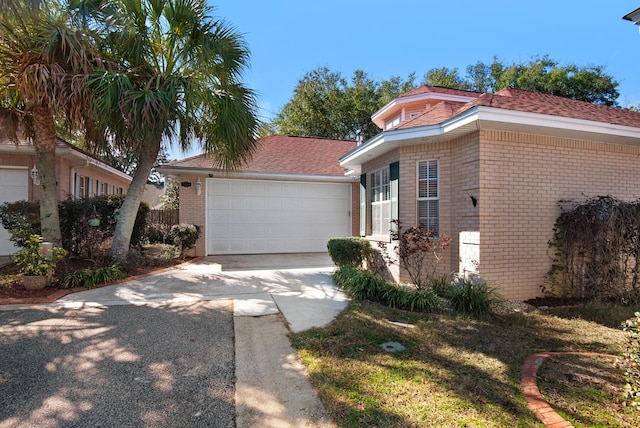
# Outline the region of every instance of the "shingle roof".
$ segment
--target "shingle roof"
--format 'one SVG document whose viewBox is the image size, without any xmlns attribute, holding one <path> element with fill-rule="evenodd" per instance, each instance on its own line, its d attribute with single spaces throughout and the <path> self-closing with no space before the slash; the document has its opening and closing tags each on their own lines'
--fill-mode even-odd
<svg viewBox="0 0 640 428">
<path fill-rule="evenodd" d="M 465 111 L 477 106 L 483 106 L 509 110 L 587 120 L 611 124 L 636 127 L 640 127 L 640 113 L 628 110 L 601 105 L 540 93 L 510 88 L 505 88 L 493 94 L 481 94 L 475 99 L 465 104 L 448 102 L 443 101 L 433 107 L 425 109 L 420 115 L 413 119 L 398 125 L 395 129 L 401 129 L 438 124 Z M 423 86 L 406 94 L 420 93 L 416 90 L 442 92 L 442 88 Z"/>
<path fill-rule="evenodd" d="M 640 127 L 640 113 L 629 110 L 594 104 L 546 94 L 533 92 L 510 88 L 505 88 L 493 94 L 484 94 L 475 100 L 468 103 L 461 112 L 476 105 L 494 107 L 503 109 L 542 114 L 595 121 L 599 122 L 636 127 Z"/>
<path fill-rule="evenodd" d="M 344 171 L 339 162 L 339 158 L 356 147 L 356 141 L 282 135 L 272 135 L 259 140 L 257 148 L 251 159 L 245 164 L 238 171 L 251 172 L 283 173 L 313 175 L 329 175 L 344 176 Z M 170 163 L 166 166 L 202 169 L 217 169 L 214 159 L 205 155 L 201 155 Z"/>
</svg>

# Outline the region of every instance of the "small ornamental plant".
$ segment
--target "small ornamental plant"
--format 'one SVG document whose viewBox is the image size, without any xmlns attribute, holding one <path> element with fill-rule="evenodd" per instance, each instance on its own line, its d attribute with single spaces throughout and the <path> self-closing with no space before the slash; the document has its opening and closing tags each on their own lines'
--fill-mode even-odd
<svg viewBox="0 0 640 428">
<path fill-rule="evenodd" d="M 100 214 L 99 214 L 94 205 L 93 209 L 88 218 L 92 220 L 95 219 L 99 220 L 101 218 Z"/>
<path fill-rule="evenodd" d="M 57 265 L 66 255 L 67 251 L 62 248 L 54 247 L 49 249 L 43 246 L 43 238 L 39 235 L 31 235 L 27 241 L 25 247 L 14 255 L 15 260 L 22 274 L 28 276 L 46 276 L 50 275 L 54 272 Z"/>
</svg>

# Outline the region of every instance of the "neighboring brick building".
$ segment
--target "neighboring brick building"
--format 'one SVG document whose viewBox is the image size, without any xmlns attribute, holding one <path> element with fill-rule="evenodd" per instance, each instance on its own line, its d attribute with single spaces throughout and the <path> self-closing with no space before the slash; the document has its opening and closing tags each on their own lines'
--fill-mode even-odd
<svg viewBox="0 0 640 428">
<path fill-rule="evenodd" d="M 610 195 L 627 201 L 640 197 L 640 113 L 514 89 L 504 89 L 492 95 L 434 87 L 422 86 L 394 100 L 371 117 L 383 132 L 342 157 L 340 164 L 360 178 L 361 235 L 376 240 L 390 242 L 389 221 L 398 218 L 405 227 L 423 223 L 454 240 L 440 267 L 443 273 L 471 270 L 478 264 L 480 275 L 498 289 L 507 299 L 526 299 L 541 295 L 540 287 L 550 266 L 547 242 L 551 239 L 554 222 L 560 213 L 559 200 L 583 200 L 585 196 Z M 408 281 L 407 274 L 396 269 L 393 273 L 397 280 Z M 460 238 L 462 231 L 467 241 L 461 245 Z"/>
<path fill-rule="evenodd" d="M 98 160 L 67 142 L 61 139 L 56 139 L 56 171 L 58 199 L 77 198 L 105 194 L 121 194 L 126 193 L 132 178 L 124 173 Z M 11 141 L 0 128 L 0 203 L 22 200 L 39 201 L 39 183 L 37 179 L 37 172 L 34 146 L 21 139 L 16 143 Z M 9 233 L 0 225 L 0 255 L 12 254 L 16 249 L 9 239 Z"/>
</svg>

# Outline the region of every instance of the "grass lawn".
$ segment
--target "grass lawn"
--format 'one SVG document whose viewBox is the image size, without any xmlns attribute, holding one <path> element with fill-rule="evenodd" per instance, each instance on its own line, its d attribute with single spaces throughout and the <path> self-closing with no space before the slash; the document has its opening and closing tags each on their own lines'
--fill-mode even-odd
<svg viewBox="0 0 640 428">
<path fill-rule="evenodd" d="M 483 322 L 450 314 L 420 314 L 396 310 L 367 302 L 354 302 L 343 314 L 329 326 L 291 335 L 322 401 L 336 423 L 342 427 L 484 427 L 543 426 L 529 409 L 520 389 L 520 371 L 525 358 L 532 353 L 547 351 L 587 351 L 618 355 L 624 347 L 624 336 L 618 326 L 622 320 L 633 316 L 634 308 L 592 304 L 574 309 L 560 309 L 524 314 L 495 315 Z M 548 359 L 539 370 L 539 387 L 554 409 L 576 426 L 640 426 L 640 411 L 622 406 L 623 373 L 609 363 L 594 359 L 577 358 L 565 360 Z M 404 352 L 388 353 L 379 346 L 388 341 L 400 342 L 405 348 Z M 412 328 L 388 322 L 411 324 Z"/>
</svg>

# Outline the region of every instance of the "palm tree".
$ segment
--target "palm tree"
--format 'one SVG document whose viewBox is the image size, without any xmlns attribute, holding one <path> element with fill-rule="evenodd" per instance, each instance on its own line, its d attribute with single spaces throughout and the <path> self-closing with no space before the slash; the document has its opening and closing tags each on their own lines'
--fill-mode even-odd
<svg viewBox="0 0 640 428">
<path fill-rule="evenodd" d="M 1 0 L 0 5 L 0 118 L 13 139 L 17 138 L 16 131 L 21 128 L 34 145 L 40 182 L 40 211 L 42 234 L 47 241 L 60 245 L 61 240 L 56 183 L 55 141 L 56 133 L 55 119 L 64 119 L 70 126 L 81 123 L 84 109 L 82 75 L 87 75 L 90 69 L 90 54 L 92 50 L 84 33 L 70 27 L 70 20 L 65 3 L 55 0 Z"/>
<path fill-rule="evenodd" d="M 109 143 L 126 152 L 135 152 L 138 158 L 137 167 L 121 209 L 112 247 L 112 257 L 122 260 L 128 252 L 131 234 L 142 194 L 150 172 L 162 146 L 177 142 L 185 151 L 195 142 L 221 167 L 232 169 L 240 165 L 254 150 L 256 143 L 255 134 L 259 125 L 256 115 L 255 96 L 239 81 L 250 57 L 248 50 L 240 35 L 223 21 L 212 18 L 210 9 L 204 0 L 111 0 L 110 4 L 118 13 L 110 16 L 105 23 L 104 56 L 112 59 L 113 67 L 94 74 L 88 83 L 93 102 L 92 116 L 97 120 L 97 129 L 106 129 Z"/>
</svg>

